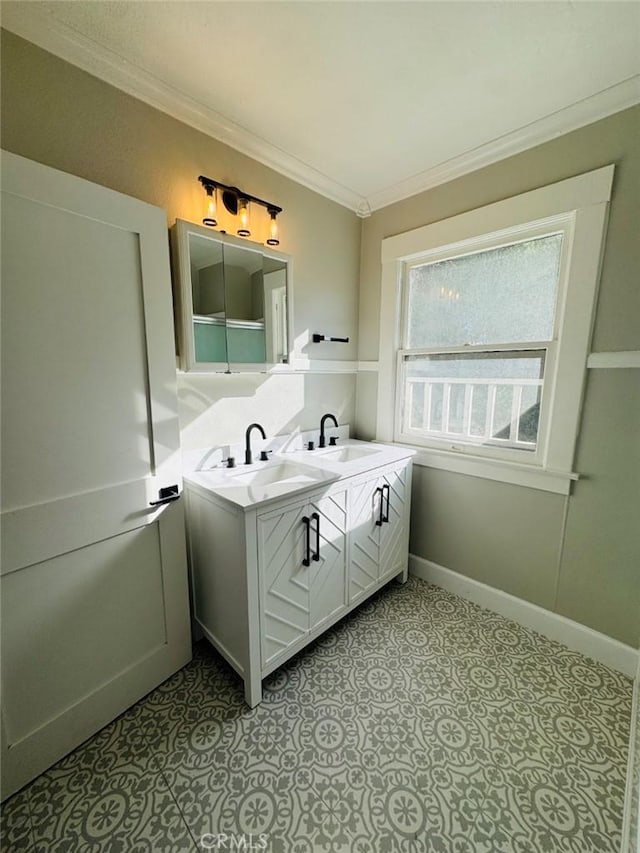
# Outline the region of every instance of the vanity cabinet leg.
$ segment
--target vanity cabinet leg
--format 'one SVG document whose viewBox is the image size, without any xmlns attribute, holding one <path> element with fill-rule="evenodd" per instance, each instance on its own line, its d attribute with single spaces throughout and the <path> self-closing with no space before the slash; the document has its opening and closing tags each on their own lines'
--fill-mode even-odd
<svg viewBox="0 0 640 853">
<path fill-rule="evenodd" d="M 403 584 L 407 582 L 408 578 L 408 565 L 397 575 L 396 574 L 395 580 L 399 583 Z"/>
<path fill-rule="evenodd" d="M 245 679 L 244 684 L 245 688 L 244 690 L 245 700 L 249 707 L 254 708 L 262 702 L 262 681 L 259 675 L 256 677 L 250 676 Z"/>
</svg>

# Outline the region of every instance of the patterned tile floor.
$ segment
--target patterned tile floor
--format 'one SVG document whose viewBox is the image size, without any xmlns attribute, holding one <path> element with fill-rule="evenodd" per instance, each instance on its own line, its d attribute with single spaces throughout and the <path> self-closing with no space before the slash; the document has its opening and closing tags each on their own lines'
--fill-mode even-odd
<svg viewBox="0 0 640 853">
<path fill-rule="evenodd" d="M 412 577 L 404 587 L 393 583 L 267 680 L 262 704 L 252 711 L 244 705 L 241 681 L 205 642 L 197 645 L 193 662 L 6 803 L 2 815 L 2 851 L 146 853 L 216 850 L 263 850 L 286 853 L 392 853 L 561 853 L 618 852 L 620 841 L 632 688 L 628 679 L 524 628 Z"/>
</svg>

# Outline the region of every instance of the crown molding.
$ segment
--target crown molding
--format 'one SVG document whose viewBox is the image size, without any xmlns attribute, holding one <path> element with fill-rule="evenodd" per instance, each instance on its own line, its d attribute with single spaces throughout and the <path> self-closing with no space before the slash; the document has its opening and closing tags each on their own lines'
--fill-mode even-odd
<svg viewBox="0 0 640 853">
<path fill-rule="evenodd" d="M 349 189 L 158 78 L 127 61 L 121 56 L 39 10 L 36 4 L 24 2 L 3 5 L 1 26 L 100 79 L 254 159 L 288 178 L 353 211 L 361 218 L 367 218 L 375 211 L 494 163 L 620 111 L 640 102 L 640 75 L 632 77 L 596 94 L 382 190 L 365 197 Z"/>
<path fill-rule="evenodd" d="M 372 212 L 517 154 L 628 108 L 640 102 L 640 74 L 625 80 L 589 97 L 491 141 L 369 196 L 367 200 Z"/>
<path fill-rule="evenodd" d="M 37 9 L 35 4 L 26 2 L 4 5 L 2 11 L 2 27 L 123 91 L 206 134 L 331 200 L 356 212 L 367 208 L 365 199 L 312 167 L 285 152 L 155 76 L 132 64 L 118 54 Z"/>
</svg>

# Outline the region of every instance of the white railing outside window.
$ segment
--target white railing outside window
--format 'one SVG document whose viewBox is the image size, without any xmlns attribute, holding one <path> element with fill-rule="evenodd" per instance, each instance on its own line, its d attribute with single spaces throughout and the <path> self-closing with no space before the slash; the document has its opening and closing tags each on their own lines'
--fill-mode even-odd
<svg viewBox="0 0 640 853">
<path fill-rule="evenodd" d="M 475 379 L 406 377 L 404 432 L 479 445 L 487 444 L 530 450 L 535 450 L 542 379 Z M 528 424 L 523 438 L 521 426 L 523 417 L 528 414 L 534 425 Z M 497 406 L 498 396 L 502 392 L 501 407 Z M 509 413 L 505 419 L 505 409 L 508 405 Z"/>
</svg>

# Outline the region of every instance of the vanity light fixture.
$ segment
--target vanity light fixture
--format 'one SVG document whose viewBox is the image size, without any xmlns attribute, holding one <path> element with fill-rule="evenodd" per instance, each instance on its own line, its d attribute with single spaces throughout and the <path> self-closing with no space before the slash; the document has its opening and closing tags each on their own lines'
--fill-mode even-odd
<svg viewBox="0 0 640 853">
<path fill-rule="evenodd" d="M 266 208 L 270 216 L 269 231 L 269 236 L 265 243 L 274 246 L 279 245 L 277 215 L 282 212 L 282 208 L 245 192 L 237 187 L 227 185 L 202 175 L 198 179 L 207 194 L 205 213 L 202 221 L 204 225 L 214 227 L 217 223 L 216 213 L 217 191 L 220 190 L 222 202 L 227 211 L 233 215 L 239 216 L 239 226 L 237 232 L 239 236 L 246 237 L 251 236 L 249 203 L 255 203 Z"/>
</svg>

